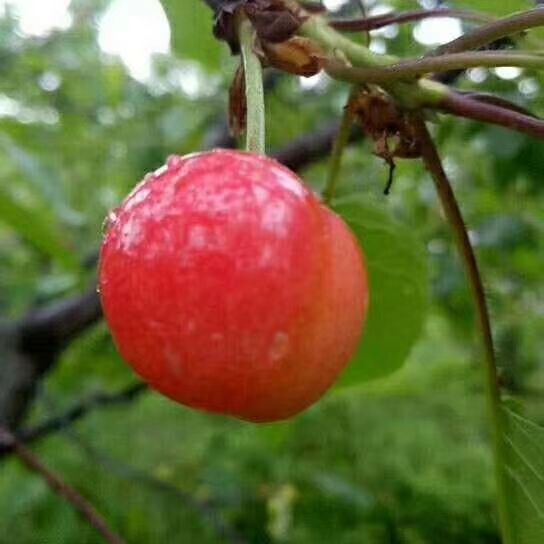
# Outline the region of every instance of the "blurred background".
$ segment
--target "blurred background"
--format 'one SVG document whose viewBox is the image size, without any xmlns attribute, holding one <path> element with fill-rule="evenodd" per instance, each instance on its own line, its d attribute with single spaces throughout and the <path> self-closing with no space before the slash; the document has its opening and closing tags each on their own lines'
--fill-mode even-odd
<svg viewBox="0 0 544 544">
<path fill-rule="evenodd" d="M 369 193 L 381 201 L 426 245 L 433 296 L 422 335 L 402 369 L 388 377 L 333 392 L 307 412 L 287 423 L 258 426 L 192 411 L 145 391 L 110 406 L 97 406 L 72 426 L 67 425 L 32 446 L 44 462 L 89 498 L 129 543 L 354 543 L 498 543 L 482 379 L 469 293 L 429 178 L 416 161 L 400 162 L 390 197 L 382 196 L 388 170 L 363 140 L 347 150 L 340 191 Z M 212 13 L 198 0 L 0 0 L 0 315 L 5 326 L 36 308 L 73 297 L 93 285 L 104 217 L 146 173 L 159 167 L 168 155 L 189 153 L 224 140 L 228 87 L 238 62 L 212 37 Z M 523 399 L 528 415 L 544 424 L 544 218 L 544 145 L 516 133 L 443 117 L 434 129 L 481 261 L 491 306 L 503 382 L 513 398 Z M 53 416 L 87 398 L 119 392 L 136 381 L 119 357 L 103 322 L 98 322 L 73 339 L 40 384 L 26 423 L 30 426 Z M 4 458 L 0 468 L 0 544 L 92 544 L 102 542 L 93 529 L 14 458 Z M 321 75 L 306 79 L 284 75 L 275 77 L 267 95 L 268 146 L 273 151 L 338 119 L 349 90 Z M 458 77 L 457 87 L 492 91 L 544 116 L 543 75 L 512 68 L 474 69 Z M 466 26 L 453 19 L 434 19 L 415 24 L 371 32 L 371 49 L 411 57 L 459 35 Z M 532 7 L 535 3 L 521 0 L 449 2 L 497 15 Z M 431 1 L 365 1 L 369 14 L 437 5 Z M 327 165 L 325 155 L 303 171 L 304 178 L 317 189 L 323 188 Z M 325 6 L 342 14 L 359 13 L 359 1 L 325 0 Z M 391 327 L 390 343 L 401 331 Z"/>
</svg>

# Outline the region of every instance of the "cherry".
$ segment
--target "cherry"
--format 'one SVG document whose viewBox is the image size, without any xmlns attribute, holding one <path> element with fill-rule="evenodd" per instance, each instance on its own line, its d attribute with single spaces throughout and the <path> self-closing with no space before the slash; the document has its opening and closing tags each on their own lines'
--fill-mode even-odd
<svg viewBox="0 0 544 544">
<path fill-rule="evenodd" d="M 167 165 L 140 183 L 112 215 L 101 253 L 100 288 L 105 316 L 122 357 L 155 389 L 185 405 L 259 422 L 286 419 L 315 403 L 335 381 L 358 346 L 367 308 L 368 290 L 363 258 L 354 236 L 339 217 L 322 205 L 294 173 L 270 158 L 236 151 L 220 150 L 169 159 Z"/>
</svg>

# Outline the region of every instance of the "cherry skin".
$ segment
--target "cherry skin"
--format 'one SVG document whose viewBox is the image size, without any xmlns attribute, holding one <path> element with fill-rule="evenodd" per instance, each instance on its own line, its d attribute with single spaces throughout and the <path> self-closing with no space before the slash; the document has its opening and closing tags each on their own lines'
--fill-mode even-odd
<svg viewBox="0 0 544 544">
<path fill-rule="evenodd" d="M 100 290 L 105 316 L 121 355 L 152 388 L 185 405 L 259 422 L 286 419 L 310 406 L 326 392 L 348 363 L 359 343 L 368 304 L 367 278 L 362 253 L 352 233 L 338 216 L 323 205 L 295 174 L 272 159 L 238 151 L 219 150 L 182 157 L 172 157 L 164 168 L 147 177 L 112 215 L 101 253 Z"/>
</svg>

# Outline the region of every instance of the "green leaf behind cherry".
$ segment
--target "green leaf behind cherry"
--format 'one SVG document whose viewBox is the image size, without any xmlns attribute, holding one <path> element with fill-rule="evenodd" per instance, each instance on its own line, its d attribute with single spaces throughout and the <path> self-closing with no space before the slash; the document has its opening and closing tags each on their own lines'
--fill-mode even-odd
<svg viewBox="0 0 544 544">
<path fill-rule="evenodd" d="M 363 338 L 356 355 L 336 387 L 350 386 L 393 373 L 401 367 L 421 334 L 427 312 L 429 296 L 429 279 L 425 248 L 422 242 L 407 225 L 392 217 L 392 213 L 377 201 L 361 195 L 353 195 L 336 200 L 332 208 L 342 216 L 358 238 L 365 254 L 370 286 L 370 307 Z"/>
</svg>

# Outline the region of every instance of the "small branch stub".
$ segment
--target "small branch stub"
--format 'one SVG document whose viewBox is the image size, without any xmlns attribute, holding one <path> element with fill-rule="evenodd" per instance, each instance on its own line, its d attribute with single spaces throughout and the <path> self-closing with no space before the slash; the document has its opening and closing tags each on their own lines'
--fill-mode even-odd
<svg viewBox="0 0 544 544">
<path fill-rule="evenodd" d="M 316 44 L 307 38 L 295 36 L 281 43 L 266 42 L 266 41 L 261 42 L 263 61 L 272 66 L 285 72 L 306 77 L 312 76 L 321 71 L 324 54 Z"/>
</svg>

